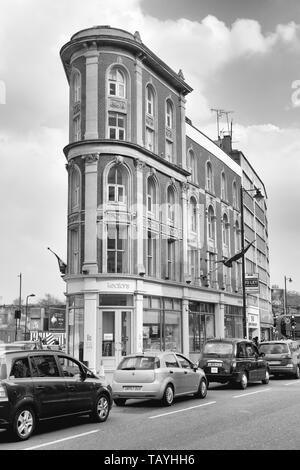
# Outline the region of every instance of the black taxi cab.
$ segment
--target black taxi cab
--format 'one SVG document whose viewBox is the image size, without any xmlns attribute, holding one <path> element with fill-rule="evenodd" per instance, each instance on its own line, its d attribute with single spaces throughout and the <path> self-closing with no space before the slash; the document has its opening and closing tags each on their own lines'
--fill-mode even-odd
<svg viewBox="0 0 300 470">
<path fill-rule="evenodd" d="M 205 342 L 202 352 L 200 353 L 199 366 L 205 371 L 206 377 L 209 382 L 213 382 L 237 384 L 240 388 L 245 389 L 249 382 L 261 382 L 266 385 L 269 381 L 270 372 L 268 362 L 263 358 L 264 354 L 259 352 L 255 344 L 250 340 L 234 338 L 222 338 L 220 339 L 210 339 Z"/>
</svg>

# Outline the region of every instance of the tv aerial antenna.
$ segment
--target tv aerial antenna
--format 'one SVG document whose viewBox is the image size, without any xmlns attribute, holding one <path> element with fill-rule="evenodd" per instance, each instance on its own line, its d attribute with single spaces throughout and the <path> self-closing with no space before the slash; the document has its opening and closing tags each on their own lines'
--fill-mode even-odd
<svg viewBox="0 0 300 470">
<path fill-rule="evenodd" d="M 235 111 L 228 111 L 221 109 L 219 109 L 211 108 L 211 111 L 216 113 L 217 129 L 217 136 L 219 141 L 221 139 L 220 126 L 220 119 L 224 116 L 226 116 L 227 127 L 227 131 L 230 136 L 232 137 L 232 119 L 230 123 L 229 122 L 229 114 L 231 114 Z"/>
</svg>

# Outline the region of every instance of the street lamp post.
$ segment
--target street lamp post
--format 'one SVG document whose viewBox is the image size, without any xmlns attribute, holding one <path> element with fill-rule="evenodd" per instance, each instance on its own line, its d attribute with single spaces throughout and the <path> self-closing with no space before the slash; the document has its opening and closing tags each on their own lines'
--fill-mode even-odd
<svg viewBox="0 0 300 470">
<path fill-rule="evenodd" d="M 28 304 L 28 299 L 29 297 L 33 297 L 36 295 L 34 294 L 30 294 L 26 296 L 25 314 L 25 324 L 24 337 L 25 341 L 27 337 L 27 320 Z"/>
<path fill-rule="evenodd" d="M 245 239 L 244 216 L 244 201 L 243 194 L 244 192 L 249 193 L 255 191 L 253 198 L 259 201 L 264 198 L 264 197 L 259 188 L 255 188 L 246 190 L 241 184 L 240 189 L 240 195 L 241 217 L 241 249 L 244 253 L 245 245 Z M 245 255 L 243 252 L 242 259 L 242 308 L 243 330 L 243 337 L 246 338 L 248 337 L 247 330 L 247 314 L 246 297 L 245 274 Z"/>
<path fill-rule="evenodd" d="M 291 277 L 284 276 L 284 318 L 285 324 L 286 326 L 286 321 L 288 313 L 288 309 L 287 294 L 287 285 L 286 287 L 287 281 L 292 282 L 292 281 Z"/>
</svg>

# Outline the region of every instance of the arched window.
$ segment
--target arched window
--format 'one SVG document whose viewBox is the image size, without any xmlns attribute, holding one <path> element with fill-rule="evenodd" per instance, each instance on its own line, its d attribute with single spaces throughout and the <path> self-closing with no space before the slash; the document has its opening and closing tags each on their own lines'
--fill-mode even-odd
<svg viewBox="0 0 300 470">
<path fill-rule="evenodd" d="M 187 156 L 187 166 L 188 168 L 191 172 L 191 177 L 192 181 L 196 182 L 197 178 L 197 164 L 194 152 L 192 151 L 194 150 L 189 150 Z"/>
<path fill-rule="evenodd" d="M 192 232 L 196 232 L 197 228 L 197 203 L 194 197 L 193 196 L 190 200 L 190 212 L 189 216 L 190 222 L 190 228 Z"/>
<path fill-rule="evenodd" d="M 128 197 L 128 173 L 124 165 L 116 164 L 111 167 L 109 171 L 107 179 L 107 185 L 108 203 L 117 203 L 126 204 Z"/>
<path fill-rule="evenodd" d="M 236 252 L 240 251 L 241 247 L 241 236 L 240 232 L 239 225 L 238 221 L 236 221 L 235 226 L 235 252 Z"/>
<path fill-rule="evenodd" d="M 155 151 L 155 119 L 156 115 L 155 102 L 155 96 L 153 87 L 151 85 L 147 85 L 146 90 L 146 101 L 145 134 L 145 144 L 146 148 L 153 152 Z"/>
<path fill-rule="evenodd" d="M 150 176 L 147 181 L 147 211 L 153 215 L 155 214 L 157 201 L 156 200 L 156 186 L 154 178 Z"/>
<path fill-rule="evenodd" d="M 235 181 L 234 180 L 232 187 L 232 203 L 234 208 L 237 208 L 237 186 Z"/>
<path fill-rule="evenodd" d="M 169 185 L 167 192 L 167 202 L 168 214 L 167 212 L 168 221 L 169 223 L 174 224 L 175 222 L 175 196 L 174 189 L 170 186 Z"/>
<path fill-rule="evenodd" d="M 77 167 L 73 167 L 70 174 L 70 211 L 73 212 L 80 209 L 80 172 L 78 168 Z"/>
<path fill-rule="evenodd" d="M 213 192 L 213 177 L 212 166 L 210 162 L 208 161 L 206 164 L 206 189 L 211 192 Z"/>
<path fill-rule="evenodd" d="M 222 224 L 222 239 L 223 245 L 227 246 L 228 248 L 229 244 L 229 229 L 228 218 L 226 214 L 223 215 Z"/>
<path fill-rule="evenodd" d="M 226 200 L 227 200 L 227 187 L 226 176 L 224 171 L 222 171 L 221 176 L 221 199 Z"/>
<path fill-rule="evenodd" d="M 108 92 L 110 96 L 115 96 L 121 98 L 126 98 L 126 81 L 124 73 L 120 69 L 119 67 L 113 67 L 110 71 L 108 77 Z"/>
<path fill-rule="evenodd" d="M 209 206 L 208 211 L 207 217 L 208 223 L 208 238 L 211 240 L 215 241 L 215 219 L 214 210 L 212 206 Z"/>
<path fill-rule="evenodd" d="M 169 100 L 167 100 L 166 105 L 166 125 L 169 129 L 173 129 L 173 106 L 171 101 Z"/>
<path fill-rule="evenodd" d="M 166 131 L 165 129 L 166 134 L 165 151 L 165 155 L 167 160 L 173 162 L 174 160 L 174 138 L 173 134 L 174 116 L 173 105 L 171 101 L 167 99 L 166 106 Z"/>
<path fill-rule="evenodd" d="M 154 107 L 154 91 L 152 86 L 151 85 L 147 85 L 146 92 L 146 113 L 150 116 L 154 117 L 155 108 Z"/>
<path fill-rule="evenodd" d="M 73 87 L 73 100 L 74 104 L 81 101 L 81 76 L 79 72 L 80 71 L 75 71 L 73 75 L 73 81 L 72 79 Z"/>
</svg>

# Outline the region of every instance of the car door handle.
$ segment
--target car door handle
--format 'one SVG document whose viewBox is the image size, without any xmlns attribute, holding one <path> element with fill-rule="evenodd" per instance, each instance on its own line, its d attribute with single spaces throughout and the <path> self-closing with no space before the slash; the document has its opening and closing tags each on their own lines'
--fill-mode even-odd
<svg viewBox="0 0 300 470">
<path fill-rule="evenodd" d="M 43 389 L 46 387 L 42 386 L 36 386 L 36 389 Z"/>
<path fill-rule="evenodd" d="M 173 370 L 170 370 L 169 373 L 172 374 L 173 374 Z"/>
<path fill-rule="evenodd" d="M 184 374 L 187 374 L 187 371 L 184 371 Z"/>
<path fill-rule="evenodd" d="M 68 385 L 67 388 L 71 390 L 75 391 L 75 387 L 72 385 Z"/>
</svg>

